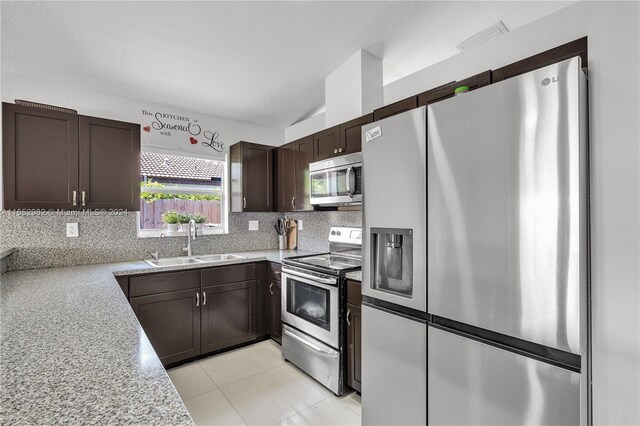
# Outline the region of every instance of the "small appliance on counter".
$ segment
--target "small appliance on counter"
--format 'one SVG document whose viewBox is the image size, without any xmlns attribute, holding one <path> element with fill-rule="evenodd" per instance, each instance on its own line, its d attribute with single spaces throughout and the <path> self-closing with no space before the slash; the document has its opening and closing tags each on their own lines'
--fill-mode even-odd
<svg viewBox="0 0 640 426">
<path fill-rule="evenodd" d="M 329 236 L 330 252 L 323 254 L 291 257 L 284 259 L 282 270 L 282 318 L 283 324 L 282 351 L 284 357 L 314 378 L 337 395 L 343 394 L 346 371 L 346 288 L 345 273 L 361 270 L 362 229 L 353 227 L 332 227 Z"/>
</svg>

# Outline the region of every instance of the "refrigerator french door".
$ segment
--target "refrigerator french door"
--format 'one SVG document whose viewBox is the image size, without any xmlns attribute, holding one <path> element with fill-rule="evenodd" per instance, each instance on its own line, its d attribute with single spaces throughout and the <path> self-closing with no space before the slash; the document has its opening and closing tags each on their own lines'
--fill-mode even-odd
<svg viewBox="0 0 640 426">
<path fill-rule="evenodd" d="M 577 57 L 435 104 L 427 108 L 427 251 L 428 311 L 431 321 L 428 330 L 428 424 L 486 424 L 590 424 L 590 373 L 588 247 L 588 175 L 586 97 L 586 78 Z"/>
</svg>

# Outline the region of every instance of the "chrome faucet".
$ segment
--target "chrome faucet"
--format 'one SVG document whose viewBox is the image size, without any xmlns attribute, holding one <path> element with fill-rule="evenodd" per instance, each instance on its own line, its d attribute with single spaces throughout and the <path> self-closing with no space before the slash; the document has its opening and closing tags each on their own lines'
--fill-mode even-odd
<svg viewBox="0 0 640 426">
<path fill-rule="evenodd" d="M 158 251 L 154 251 L 150 253 L 152 257 L 154 260 L 158 260 L 159 258 L 159 253 Z"/>
<path fill-rule="evenodd" d="M 192 239 L 195 240 L 197 239 L 197 230 L 196 223 L 194 219 L 191 219 L 188 223 L 187 236 L 188 234 L 188 240 L 187 244 L 183 247 L 183 252 L 187 252 L 187 256 L 192 256 L 192 249 L 191 242 L 192 244 Z"/>
</svg>

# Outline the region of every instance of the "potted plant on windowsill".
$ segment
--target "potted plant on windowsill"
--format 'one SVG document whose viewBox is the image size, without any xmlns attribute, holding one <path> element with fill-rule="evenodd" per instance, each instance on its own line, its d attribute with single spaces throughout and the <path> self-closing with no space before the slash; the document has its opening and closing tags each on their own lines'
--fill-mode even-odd
<svg viewBox="0 0 640 426">
<path fill-rule="evenodd" d="M 187 213 L 178 213 L 178 220 L 180 224 L 181 231 L 188 231 L 188 225 L 187 225 L 191 219 L 191 215 Z"/>
<path fill-rule="evenodd" d="M 206 223 L 206 218 L 204 215 L 200 214 L 197 214 L 193 215 L 193 218 L 196 223 L 197 230 L 198 232 L 202 232 L 204 224 Z"/>
<path fill-rule="evenodd" d="M 167 211 L 161 214 L 162 221 L 166 224 L 168 233 L 170 234 L 178 232 L 179 225 L 180 221 L 180 218 L 178 213 L 174 211 Z"/>
</svg>

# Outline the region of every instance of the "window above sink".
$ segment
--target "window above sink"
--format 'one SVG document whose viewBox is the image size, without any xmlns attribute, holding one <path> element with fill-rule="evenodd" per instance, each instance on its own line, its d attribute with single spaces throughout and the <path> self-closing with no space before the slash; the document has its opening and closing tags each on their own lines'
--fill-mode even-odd
<svg viewBox="0 0 640 426">
<path fill-rule="evenodd" d="M 197 219 L 199 235 L 228 234 L 227 167 L 226 156 L 216 156 L 155 148 L 156 147 L 144 147 L 141 154 L 140 199 L 140 211 L 138 215 L 138 237 L 186 236 L 187 221 L 191 218 Z"/>
</svg>

